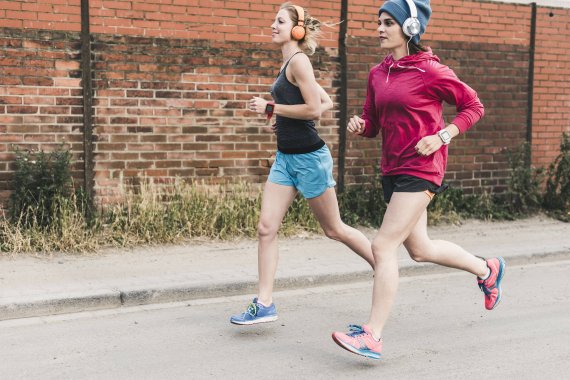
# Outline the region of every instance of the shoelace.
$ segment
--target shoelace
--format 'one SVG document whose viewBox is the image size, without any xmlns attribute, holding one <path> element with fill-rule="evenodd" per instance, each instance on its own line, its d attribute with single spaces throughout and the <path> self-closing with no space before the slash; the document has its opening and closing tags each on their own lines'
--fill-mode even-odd
<svg viewBox="0 0 570 380">
<path fill-rule="evenodd" d="M 258 308 L 256 304 L 252 303 L 250 303 L 247 308 L 246 313 L 254 317 L 257 315 Z"/>
<path fill-rule="evenodd" d="M 360 325 L 354 325 L 352 324 L 348 326 L 349 328 L 349 333 L 346 334 L 346 335 L 354 338 L 367 334 Z"/>
<path fill-rule="evenodd" d="M 496 287 L 495 286 L 489 287 L 485 286 L 484 283 L 485 282 L 482 282 L 478 284 L 482 292 L 486 295 L 490 295 L 492 294 L 491 290 Z"/>
<path fill-rule="evenodd" d="M 485 295 L 491 295 L 492 293 L 492 291 L 491 290 L 495 288 L 497 284 L 493 284 L 495 285 L 489 287 L 485 285 L 485 282 L 488 280 L 480 280 L 480 283 L 478 280 L 478 284 L 482 292 L 484 292 Z M 492 273 L 490 273 L 489 275 L 489 279 L 491 277 Z M 491 269 L 490 266 L 489 269 Z"/>
<path fill-rule="evenodd" d="M 348 336 L 354 339 L 354 342 L 358 342 L 360 345 L 360 349 L 371 349 L 369 345 L 363 340 L 359 338 L 365 335 L 369 335 L 370 334 L 363 330 L 362 326 L 358 325 L 348 325 L 350 332 L 346 334 Z M 375 339 L 371 336 L 372 340 L 374 340 Z"/>
</svg>

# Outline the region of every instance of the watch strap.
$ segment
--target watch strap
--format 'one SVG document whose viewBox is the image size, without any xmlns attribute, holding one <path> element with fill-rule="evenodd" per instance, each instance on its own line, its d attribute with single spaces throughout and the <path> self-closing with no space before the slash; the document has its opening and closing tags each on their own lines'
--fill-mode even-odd
<svg viewBox="0 0 570 380">
<path fill-rule="evenodd" d="M 451 141 L 451 134 L 446 130 L 441 130 L 437 133 L 444 145 L 448 145 Z"/>
<path fill-rule="evenodd" d="M 266 105 L 265 112 L 267 116 L 268 121 L 269 120 L 272 118 L 274 111 L 275 103 L 273 102 L 268 102 Z"/>
</svg>

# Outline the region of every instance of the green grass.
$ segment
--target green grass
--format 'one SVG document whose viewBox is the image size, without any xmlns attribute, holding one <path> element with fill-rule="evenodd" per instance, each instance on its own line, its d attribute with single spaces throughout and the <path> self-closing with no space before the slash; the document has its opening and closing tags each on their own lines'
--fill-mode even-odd
<svg viewBox="0 0 570 380">
<path fill-rule="evenodd" d="M 101 215 L 106 229 L 116 244 L 121 245 L 165 243 L 171 243 L 182 240 L 196 238 L 227 239 L 238 237 L 256 237 L 261 201 L 261 189 L 257 186 L 245 183 L 211 186 L 204 184 L 191 184 L 178 180 L 171 186 L 165 188 L 145 181 L 136 189 L 128 189 L 123 201 Z M 296 198 L 284 221 L 281 232 L 285 236 L 304 231 L 317 231 L 318 226 L 306 202 Z"/>
<path fill-rule="evenodd" d="M 128 247 L 140 245 L 177 244 L 197 239 L 256 238 L 263 189 L 260 185 L 247 183 L 212 185 L 205 183 L 189 183 L 179 180 L 171 184 L 156 184 L 150 179 L 144 179 L 136 185 L 123 186 L 121 201 L 97 211 L 87 208 L 89 203 L 80 192 L 75 191 L 68 168 L 70 157 L 66 152 L 57 151 L 48 155 L 43 153 L 18 155 L 16 178 L 20 191 L 14 192 L 6 215 L 0 211 L 0 252 L 7 254 L 31 253 L 39 255 L 57 252 L 75 253 L 94 252 L 103 247 Z M 549 168 L 545 194 L 542 188 L 543 170 L 530 167 L 530 149 L 525 145 L 509 154 L 511 172 L 507 192 L 496 194 L 486 192 L 476 195 L 465 195 L 461 189 L 451 188 L 434 198 L 428 208 L 428 223 L 432 225 L 442 223 L 458 223 L 465 218 L 492 220 L 510 220 L 544 211 L 561 220 L 570 220 L 570 138 L 564 134 L 560 155 Z M 368 185 L 349 186 L 338 198 L 341 215 L 344 222 L 353 226 L 379 227 L 387 206 L 384 202 L 380 178 L 377 173 Z M 320 228 L 305 200 L 298 196 L 287 213 L 280 230 L 281 236 L 320 232 Z"/>
<path fill-rule="evenodd" d="M 103 247 L 129 247 L 141 245 L 172 244 L 184 243 L 196 239 L 217 239 L 256 238 L 262 191 L 261 186 L 244 183 L 212 186 L 204 183 L 192 184 L 180 180 L 168 186 L 154 184 L 147 180 L 137 186 L 126 187 L 121 201 L 94 214 L 93 220 L 87 220 L 74 193 L 70 198 L 55 198 L 49 217 L 52 222 L 47 225 L 29 222 L 34 220 L 34 207 L 28 207 L 23 213 L 26 217 L 16 221 L 0 216 L 0 251 L 13 254 L 26 253 L 38 254 L 94 252 Z M 429 206 L 429 224 L 457 223 L 463 218 L 498 219 L 512 219 L 516 216 L 501 208 L 498 198 L 485 194 L 478 196 L 465 196 L 459 189 L 451 189 L 436 198 Z M 382 198 L 382 189 L 378 186 L 358 187 L 354 186 L 338 196 L 343 220 L 350 225 L 376 227 L 380 225 L 386 206 Z M 309 233 L 320 233 L 320 228 L 305 200 L 297 196 L 286 216 L 280 230 L 281 237 Z M 41 206 L 37 209 L 45 215 L 45 207 Z"/>
<path fill-rule="evenodd" d="M 55 252 L 79 253 L 96 251 L 102 247 L 126 247 L 140 245 L 179 243 L 201 238 L 215 239 L 256 238 L 261 201 L 261 188 L 257 185 L 247 184 L 223 185 L 189 184 L 179 180 L 169 186 L 160 186 L 144 180 L 139 186 L 126 187 L 121 201 L 95 214 L 92 220 L 87 221 L 74 195 L 66 201 L 53 202 L 57 207 L 49 225 L 33 223 L 35 210 L 31 206 L 21 213 L 26 223 L 4 217 L 0 217 L 0 251 L 13 254 L 24 253 L 47 254 Z M 320 228 L 305 200 L 297 196 L 283 222 L 280 232 L 281 236 L 290 236 L 307 232 L 311 233 L 318 232 Z M 44 212 L 44 207 L 38 206 L 37 210 Z"/>
</svg>

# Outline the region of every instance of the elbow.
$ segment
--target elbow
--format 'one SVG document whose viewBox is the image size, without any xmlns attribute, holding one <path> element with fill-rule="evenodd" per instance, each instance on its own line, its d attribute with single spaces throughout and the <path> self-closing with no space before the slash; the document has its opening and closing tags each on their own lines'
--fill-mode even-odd
<svg viewBox="0 0 570 380">
<path fill-rule="evenodd" d="M 474 113 L 478 115 L 479 119 L 477 120 L 480 120 L 485 114 L 485 112 L 484 105 L 483 105 L 478 97 L 475 97 L 472 107 L 474 109 Z"/>
<path fill-rule="evenodd" d="M 321 115 L 322 115 L 322 111 L 319 106 L 318 108 L 313 108 L 309 109 L 307 116 L 308 116 L 308 120 L 316 120 L 320 119 Z"/>
<path fill-rule="evenodd" d="M 324 113 L 332 109 L 334 105 L 333 104 L 332 102 L 328 103 L 323 103 L 320 108 L 320 112 L 316 119 L 315 120 L 321 119 L 322 118 Z"/>
<path fill-rule="evenodd" d="M 485 114 L 484 109 L 482 106 L 481 108 L 477 109 L 473 114 L 472 120 L 471 124 L 473 125 L 478 122 L 483 118 Z"/>
</svg>

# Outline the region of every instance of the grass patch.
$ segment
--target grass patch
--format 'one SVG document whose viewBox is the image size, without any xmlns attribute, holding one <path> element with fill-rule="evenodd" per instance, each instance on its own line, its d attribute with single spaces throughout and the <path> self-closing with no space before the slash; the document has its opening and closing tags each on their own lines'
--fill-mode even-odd
<svg viewBox="0 0 570 380">
<path fill-rule="evenodd" d="M 44 225 L 40 222 L 46 217 L 46 209 L 29 207 L 22 213 L 22 217 L 16 220 L 8 219 L 5 214 L 0 214 L 0 252 L 8 252 L 13 254 L 24 253 L 32 253 L 36 254 L 56 252 L 82 252 L 95 251 L 103 245 L 103 239 L 98 239 L 97 230 L 90 226 L 85 217 L 84 211 L 77 206 L 75 195 L 70 198 L 63 198 L 56 201 L 52 207 L 50 217 L 52 222 Z M 34 214 L 37 212 L 41 213 L 41 215 Z"/>
<path fill-rule="evenodd" d="M 169 184 L 157 184 L 146 178 L 135 184 L 123 185 L 121 201 L 102 210 L 86 210 L 88 203 L 81 192 L 75 191 L 69 172 L 70 156 L 64 150 L 51 153 L 18 153 L 17 159 L 16 181 L 19 191 L 13 193 L 7 213 L 0 213 L 0 252 L 15 254 L 23 253 L 44 254 L 55 252 L 79 253 L 96 251 L 103 247 L 128 247 L 140 245 L 177 244 L 196 239 L 217 239 L 256 238 L 262 194 L 260 185 L 247 183 L 212 185 L 205 183 L 189 183 L 179 180 Z M 509 220 L 530 215 L 546 208 L 551 215 L 570 222 L 570 142 L 568 136 L 564 135 L 560 155 L 549 168 L 545 191 L 543 191 L 543 171 L 530 167 L 530 149 L 526 145 L 509 153 L 511 172 L 507 192 L 496 194 L 486 192 L 476 195 L 465 195 L 461 189 L 451 188 L 434 198 L 428 207 L 428 224 L 433 225 L 443 223 L 458 223 L 464 218 L 491 220 Z M 344 222 L 353 226 L 379 227 L 386 209 L 380 178 L 378 172 L 368 186 L 349 186 L 338 198 L 341 215 Z M 298 195 L 287 213 L 280 230 L 281 237 L 321 231 L 306 200 Z"/>
<path fill-rule="evenodd" d="M 11 219 L 2 214 L 0 218 L 0 251 L 13 254 L 24 253 L 49 254 L 55 252 L 66 252 L 70 253 L 93 252 L 103 247 L 130 247 L 139 245 L 172 244 L 202 238 L 214 239 L 255 238 L 261 205 L 261 191 L 259 186 L 246 183 L 212 186 L 204 183 L 190 184 L 180 180 L 169 186 L 155 184 L 145 179 L 136 186 L 125 186 L 123 199 L 114 205 L 94 214 L 93 219 L 87 220 L 76 195 L 72 195 L 68 198 L 53 200 L 54 209 L 49 217 L 52 222 L 46 225 L 32 221 L 39 220 L 34 213 L 38 210 L 45 216 L 45 209 L 41 206 L 27 206 L 21 219 Z M 297 196 L 285 217 L 280 232 L 281 236 L 290 236 L 308 232 L 319 232 L 320 228 L 305 200 Z"/>
<path fill-rule="evenodd" d="M 154 184 L 150 181 L 142 181 L 141 186 L 126 188 L 124 200 L 102 214 L 103 228 L 112 239 L 113 244 L 124 246 L 143 244 L 175 243 L 183 240 L 196 238 L 229 239 L 239 237 L 247 237 L 252 238 L 256 236 L 261 202 L 261 192 L 258 186 L 246 183 L 212 186 L 204 183 L 190 184 L 178 179 L 173 185 L 167 187 Z M 317 232 L 319 227 L 306 202 L 297 196 L 285 218 L 280 233 L 286 237 L 304 231 Z"/>
</svg>

